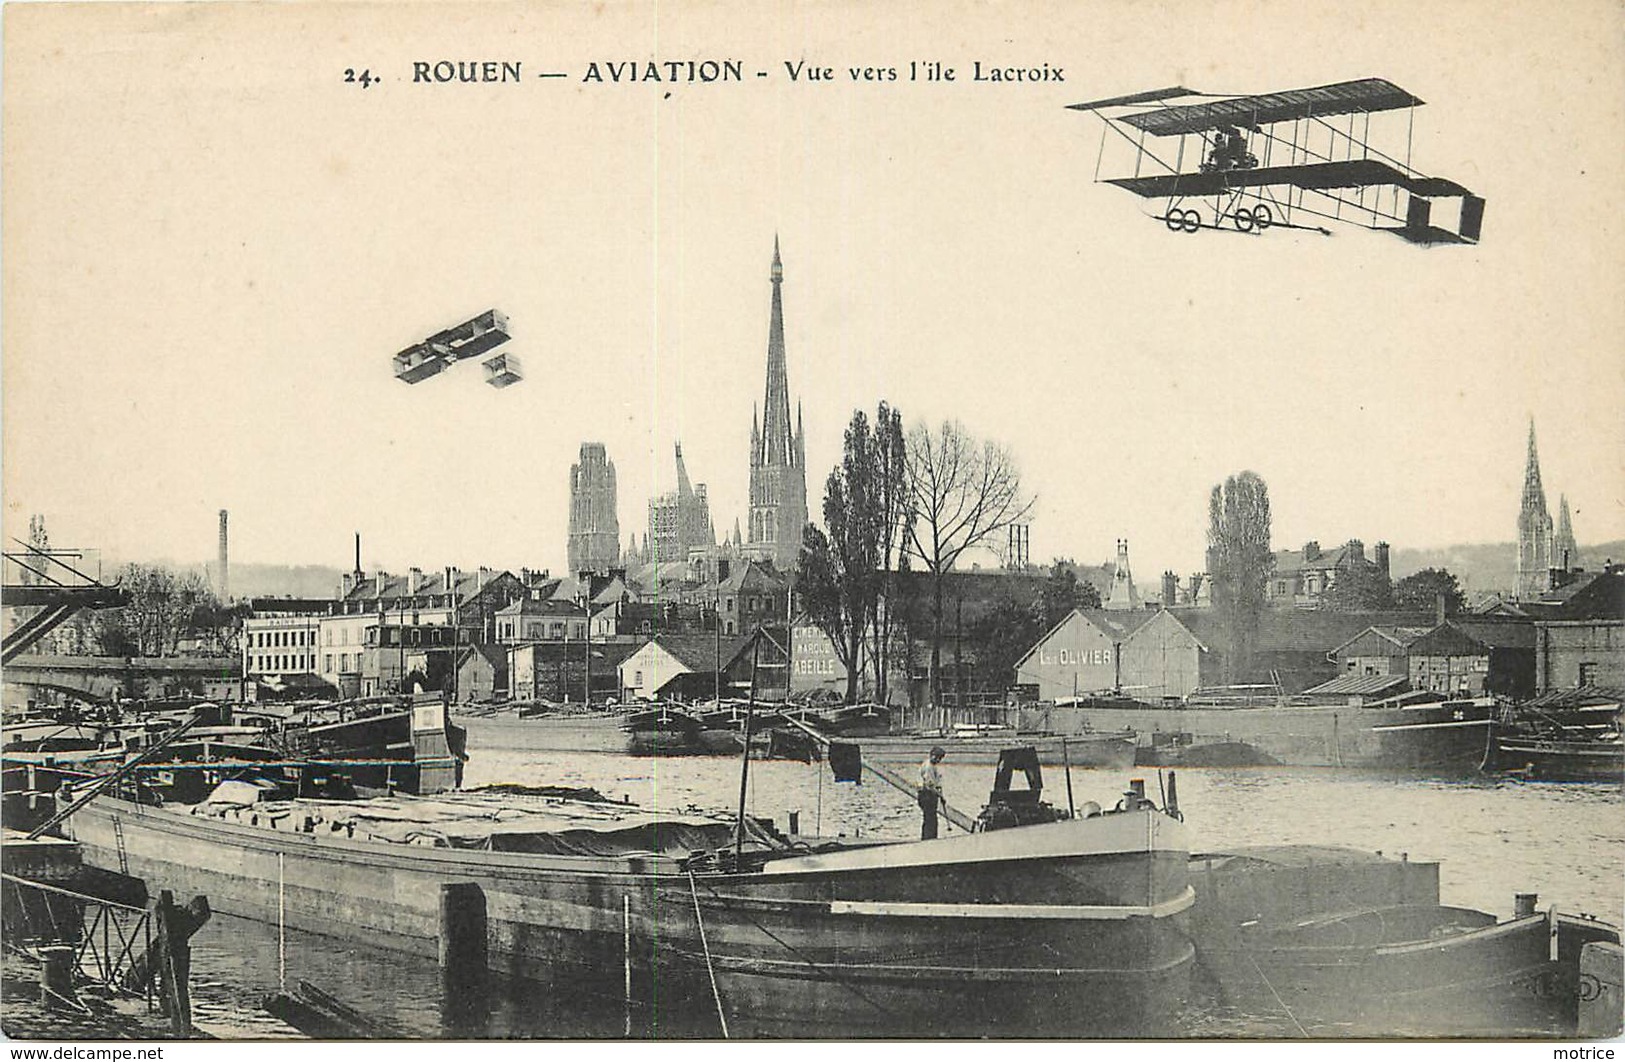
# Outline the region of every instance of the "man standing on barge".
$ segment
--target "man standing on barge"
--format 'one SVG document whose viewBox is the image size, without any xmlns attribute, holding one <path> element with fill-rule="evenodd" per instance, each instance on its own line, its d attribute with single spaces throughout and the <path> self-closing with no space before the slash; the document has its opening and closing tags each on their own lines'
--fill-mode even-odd
<svg viewBox="0 0 1625 1062">
<path fill-rule="evenodd" d="M 942 777 L 938 766 L 945 756 L 945 750 L 937 745 L 931 749 L 929 755 L 920 765 L 918 799 L 923 814 L 922 831 L 922 840 L 936 839 L 938 834 L 938 810 L 943 794 Z"/>
</svg>

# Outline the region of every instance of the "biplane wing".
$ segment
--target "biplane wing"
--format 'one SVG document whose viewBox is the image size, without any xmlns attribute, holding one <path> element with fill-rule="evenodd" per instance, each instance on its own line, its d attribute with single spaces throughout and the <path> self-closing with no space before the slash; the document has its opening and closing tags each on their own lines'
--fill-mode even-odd
<svg viewBox="0 0 1625 1062">
<path fill-rule="evenodd" d="M 1316 87 L 1256 95 L 1217 99 L 1202 103 L 1173 106 L 1122 116 L 1122 122 L 1156 136 L 1198 133 L 1230 126 L 1258 131 L 1268 124 L 1359 113 L 1374 113 L 1423 105 L 1424 101 L 1384 79 L 1370 78 Z"/>
<path fill-rule="evenodd" d="M 1351 160 L 1200 173 L 1169 174 L 1109 179 L 1104 181 L 1144 197 L 1220 195 L 1239 188 L 1285 185 L 1311 190 L 1392 185 L 1419 196 L 1432 197 L 1467 196 L 1472 194 L 1468 189 L 1448 179 L 1408 175 L 1398 168 L 1376 159 Z"/>
</svg>

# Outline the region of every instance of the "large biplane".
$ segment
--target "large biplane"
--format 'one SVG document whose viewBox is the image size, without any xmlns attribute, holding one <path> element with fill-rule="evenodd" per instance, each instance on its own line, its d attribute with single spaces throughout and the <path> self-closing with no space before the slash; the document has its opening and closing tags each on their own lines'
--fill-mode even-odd
<svg viewBox="0 0 1625 1062">
<path fill-rule="evenodd" d="M 1417 244 L 1478 242 L 1485 201 L 1454 181 L 1422 174 L 1410 165 L 1414 109 L 1424 102 L 1387 81 L 1374 78 L 1260 95 L 1217 96 L 1174 87 L 1070 105 L 1070 109 L 1094 113 L 1104 121 L 1095 178 L 1099 182 L 1110 133 L 1132 146 L 1133 172 L 1103 180 L 1161 205 L 1154 217 L 1172 231 L 1193 233 L 1203 229 L 1258 234 L 1272 227 L 1331 233 L 1321 222 L 1336 221 L 1394 233 Z M 1403 160 L 1373 148 L 1373 116 L 1403 111 Z M 1460 200 L 1459 221 L 1454 230 L 1434 224 L 1433 205 L 1439 198 Z M 1382 134 L 1380 117 L 1376 142 L 1388 142 Z"/>
</svg>

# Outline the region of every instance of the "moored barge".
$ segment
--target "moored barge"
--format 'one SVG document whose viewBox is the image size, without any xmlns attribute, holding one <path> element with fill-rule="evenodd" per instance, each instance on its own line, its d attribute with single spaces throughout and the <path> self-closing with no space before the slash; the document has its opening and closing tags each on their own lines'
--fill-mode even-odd
<svg viewBox="0 0 1625 1062">
<path fill-rule="evenodd" d="M 1183 824 L 1147 802 L 1132 800 L 1102 815 L 917 842 L 795 844 L 748 820 L 743 844 L 732 820 L 666 815 L 592 798 L 477 793 L 357 802 L 262 800 L 230 795 L 192 807 L 151 806 L 106 796 L 89 803 L 68 821 L 89 862 L 127 866 L 161 887 L 206 893 L 218 910 L 319 932 L 432 956 L 441 944 L 444 887 L 475 888 L 485 915 L 485 949 L 493 968 L 532 979 L 619 982 L 630 965 L 642 995 L 719 1009 L 733 1036 L 1141 1036 L 1168 1026 L 1182 999 L 1193 955 L 1183 916 L 1192 903 Z"/>
</svg>

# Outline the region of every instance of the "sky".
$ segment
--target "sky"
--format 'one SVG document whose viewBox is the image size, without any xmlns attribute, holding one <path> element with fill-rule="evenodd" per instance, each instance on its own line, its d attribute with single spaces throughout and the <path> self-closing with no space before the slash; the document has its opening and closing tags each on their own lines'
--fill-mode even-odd
<svg viewBox="0 0 1625 1062">
<path fill-rule="evenodd" d="M 1352 9 L 1241 1 L 1214 3 L 709 5 L 9 5 L 4 9 L 3 458 L 6 533 L 24 535 L 30 513 L 45 513 L 54 543 L 189 563 L 214 557 L 217 509 L 230 509 L 233 561 L 349 565 L 353 532 L 363 534 L 366 567 L 564 567 L 569 471 L 583 440 L 603 441 L 618 470 L 621 535 L 643 537 L 648 496 L 672 488 L 677 441 L 723 532 L 746 515 L 750 418 L 763 393 L 773 239 L 781 240 L 790 388 L 805 412 L 810 509 L 816 514 L 851 411 L 888 400 L 911 422 L 953 419 L 1011 449 L 1037 502 L 1030 554 L 1102 562 L 1126 536 L 1140 581 L 1200 567 L 1211 485 L 1249 468 L 1269 483 L 1277 546 L 1383 539 L 1400 548 L 1513 539 L 1531 416 L 1551 507 L 1566 493 L 1581 544 L 1625 537 L 1620 158 L 1625 7 L 1587 0 L 1563 6 L 1372 2 Z M 1176 83 L 1211 92 L 1258 92 L 1382 76 L 1424 99 L 1411 131 L 1414 164 L 1487 198 L 1482 243 L 1426 249 L 1347 225 L 1333 234 L 1170 235 L 1137 197 L 1094 180 L 1101 123 L 1066 104 Z M 493 306 L 508 314 L 525 382 L 496 391 L 472 361 L 414 387 L 392 378 L 390 356 L 414 341 Z M 739 59 L 740 83 L 590 83 L 589 62 Z M 521 84 L 412 84 L 414 62 L 518 60 Z M 1061 70 L 1064 82 L 975 83 L 976 63 Z M 955 82 L 907 81 L 909 62 L 954 65 Z M 832 81 L 790 80 L 786 62 L 833 68 Z M 1373 125 L 1385 151 L 1403 154 L 1405 128 Z M 860 66 L 898 67 L 899 81 L 853 81 Z M 384 77 L 368 89 L 343 80 L 346 68 Z"/>
</svg>

